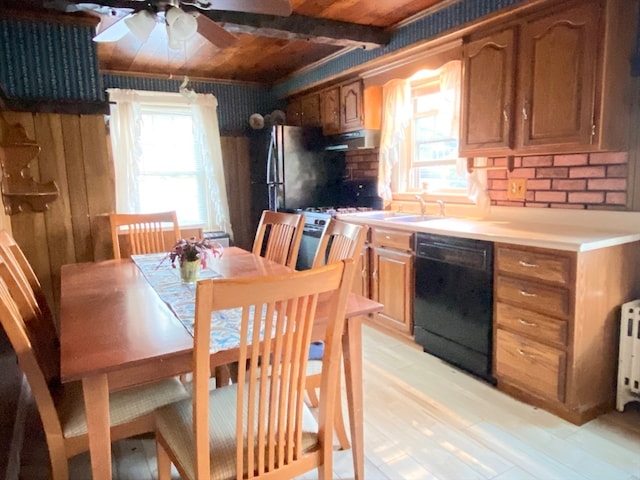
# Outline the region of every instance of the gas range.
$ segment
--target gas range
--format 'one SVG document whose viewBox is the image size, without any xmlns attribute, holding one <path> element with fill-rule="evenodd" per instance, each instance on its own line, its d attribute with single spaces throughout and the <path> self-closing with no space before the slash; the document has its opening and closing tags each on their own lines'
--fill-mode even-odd
<svg viewBox="0 0 640 480">
<path fill-rule="evenodd" d="M 334 217 L 339 213 L 355 213 L 359 212 L 370 211 L 374 209 L 371 207 L 361 207 L 363 206 L 356 207 L 342 206 L 340 207 L 325 206 L 321 207 L 307 207 L 306 209 L 302 209 L 298 210 L 302 213 L 305 213 L 305 215 L 316 213 L 325 214 Z"/>
</svg>

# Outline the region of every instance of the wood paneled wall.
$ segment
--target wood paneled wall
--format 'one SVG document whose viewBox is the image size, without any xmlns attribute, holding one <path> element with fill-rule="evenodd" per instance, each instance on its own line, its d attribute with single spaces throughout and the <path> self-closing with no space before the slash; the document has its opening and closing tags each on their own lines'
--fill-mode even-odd
<svg viewBox="0 0 640 480">
<path fill-rule="evenodd" d="M 10 217 L 12 233 L 33 267 L 57 315 L 60 286 L 60 270 L 63 264 L 96 261 L 113 258 L 107 214 L 115 210 L 115 195 L 113 165 L 103 115 L 36 114 L 4 111 L 3 115 L 9 123 L 22 123 L 28 136 L 38 142 L 42 151 L 30 164 L 33 178 L 42 182 L 55 180 L 61 193 L 45 213 L 22 212 Z M 249 225 L 250 198 L 248 138 L 242 137 L 222 137 L 222 146 L 231 219 L 234 232 L 234 244 L 246 248 L 251 247 L 255 226 Z"/>
</svg>

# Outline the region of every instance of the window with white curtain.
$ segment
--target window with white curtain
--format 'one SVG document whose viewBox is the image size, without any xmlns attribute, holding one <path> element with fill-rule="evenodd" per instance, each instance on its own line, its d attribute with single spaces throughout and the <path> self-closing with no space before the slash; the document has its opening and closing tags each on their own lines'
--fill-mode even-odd
<svg viewBox="0 0 640 480">
<path fill-rule="evenodd" d="M 458 158 L 458 146 L 461 82 L 461 61 L 452 60 L 435 70 L 422 70 L 406 79 L 393 79 L 383 85 L 383 111 L 379 166 L 378 192 L 387 205 L 395 195 L 420 192 L 449 201 L 464 203 L 485 203 L 486 180 L 479 178 L 484 174 L 467 174 L 465 160 Z"/>
<path fill-rule="evenodd" d="M 113 149 L 116 195 L 116 211 L 122 213 L 148 213 L 176 210 L 180 226 L 201 226 L 207 230 L 222 230 L 232 235 L 217 114 L 217 99 L 211 94 L 198 94 L 188 98 L 176 93 L 108 89 L 111 106 L 110 130 Z"/>
<path fill-rule="evenodd" d="M 193 134 L 193 119 L 189 108 L 181 107 L 166 108 L 141 106 L 139 169 L 136 173 L 137 191 L 137 201 L 140 213 L 176 210 L 180 225 L 207 225 L 204 164 L 200 153 L 202 149 Z"/>
</svg>

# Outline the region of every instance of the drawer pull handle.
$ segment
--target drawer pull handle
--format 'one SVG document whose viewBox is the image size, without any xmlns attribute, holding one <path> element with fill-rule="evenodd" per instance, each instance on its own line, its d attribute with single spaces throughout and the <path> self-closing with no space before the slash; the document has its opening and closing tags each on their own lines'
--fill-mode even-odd
<svg viewBox="0 0 640 480">
<path fill-rule="evenodd" d="M 518 321 L 521 324 L 528 327 L 537 327 L 537 324 L 532 322 L 527 322 L 526 320 L 519 318 Z"/>
<path fill-rule="evenodd" d="M 526 261 L 521 260 L 518 262 L 520 266 L 527 268 L 538 268 L 539 266 L 539 265 L 526 262 Z"/>
<path fill-rule="evenodd" d="M 537 297 L 537 294 L 533 293 L 530 293 L 523 290 L 520 290 L 519 292 L 521 296 L 526 297 Z"/>
<path fill-rule="evenodd" d="M 391 238 L 391 237 L 387 235 L 386 234 L 385 239 L 390 240 Z"/>
<path fill-rule="evenodd" d="M 531 358 L 535 358 L 535 355 L 528 353 L 521 349 L 518 349 L 518 354 L 524 357 Z"/>
</svg>

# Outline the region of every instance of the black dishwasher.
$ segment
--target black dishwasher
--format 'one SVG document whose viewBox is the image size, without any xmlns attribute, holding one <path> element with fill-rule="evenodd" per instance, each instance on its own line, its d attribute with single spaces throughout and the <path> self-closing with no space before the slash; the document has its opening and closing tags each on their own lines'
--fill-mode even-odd
<svg viewBox="0 0 640 480">
<path fill-rule="evenodd" d="M 423 233 L 416 233 L 416 253 L 414 315 L 414 328 L 415 340 L 425 351 L 490 382 L 495 383 L 492 373 L 492 314 L 493 292 L 493 242 Z"/>
</svg>

